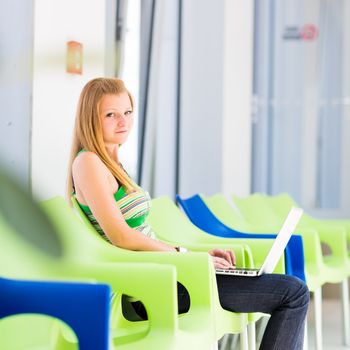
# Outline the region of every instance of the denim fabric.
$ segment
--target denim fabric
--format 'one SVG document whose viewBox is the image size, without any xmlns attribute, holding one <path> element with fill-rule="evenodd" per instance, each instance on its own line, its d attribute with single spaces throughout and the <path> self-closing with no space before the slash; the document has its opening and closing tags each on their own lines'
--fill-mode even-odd
<svg viewBox="0 0 350 350">
<path fill-rule="evenodd" d="M 309 291 L 305 283 L 296 277 L 292 276 L 275 274 L 266 274 L 259 277 L 248 277 L 216 275 L 220 302 L 223 308 L 230 311 L 247 313 L 256 312 L 263 312 L 271 315 L 262 340 L 260 350 L 299 350 L 303 348 L 304 324 L 309 302 Z M 183 313 L 189 310 L 190 304 L 190 299 L 185 287 L 178 282 L 178 293 L 179 313 Z M 141 317 L 146 319 L 147 315 L 141 303 L 133 303 L 134 308 Z"/>
<path fill-rule="evenodd" d="M 237 312 L 263 312 L 271 315 L 261 343 L 260 350 L 298 350 L 303 348 L 304 327 L 309 301 L 309 292 L 305 283 L 296 277 L 292 276 L 273 274 L 266 274 L 259 277 L 238 277 L 221 275 L 217 275 L 217 280 L 220 302 L 224 309 Z"/>
<path fill-rule="evenodd" d="M 220 301 L 222 307 L 227 310 L 237 312 L 263 312 L 271 315 L 270 319 L 268 323 L 261 343 L 260 350 L 298 350 L 303 348 L 305 319 L 309 303 L 310 295 L 308 288 L 303 281 L 296 277 L 276 274 L 266 274 L 259 277 L 248 277 L 216 275 Z M 188 309 L 189 305 L 189 301 L 188 294 L 183 291 L 183 286 L 179 285 L 179 311 L 182 312 Z"/>
</svg>

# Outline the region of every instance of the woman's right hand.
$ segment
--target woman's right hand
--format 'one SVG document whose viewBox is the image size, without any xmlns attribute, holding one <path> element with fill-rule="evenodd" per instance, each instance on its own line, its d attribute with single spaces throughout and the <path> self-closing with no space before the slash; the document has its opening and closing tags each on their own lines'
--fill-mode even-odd
<svg viewBox="0 0 350 350">
<path fill-rule="evenodd" d="M 230 262 L 223 258 L 216 256 L 212 256 L 212 258 L 215 268 L 222 269 L 233 269 L 234 267 Z"/>
<path fill-rule="evenodd" d="M 236 258 L 234 253 L 232 250 L 214 249 L 213 249 L 208 252 L 212 257 L 212 258 L 215 268 L 224 269 L 234 269 L 236 264 Z"/>
</svg>

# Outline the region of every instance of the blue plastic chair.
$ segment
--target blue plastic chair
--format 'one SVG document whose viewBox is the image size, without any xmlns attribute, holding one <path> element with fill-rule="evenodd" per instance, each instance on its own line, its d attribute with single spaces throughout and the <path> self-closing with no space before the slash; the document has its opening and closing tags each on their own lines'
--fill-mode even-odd
<svg viewBox="0 0 350 350">
<path fill-rule="evenodd" d="M 13 315 L 22 314 L 42 314 L 54 317 L 61 320 L 71 327 L 77 336 L 80 348 L 84 350 L 108 349 L 109 316 L 110 288 L 108 285 L 100 284 L 92 284 L 84 283 L 28 281 L 0 278 L 0 319 Z"/>
<path fill-rule="evenodd" d="M 212 213 L 203 200 L 198 194 L 197 194 L 187 199 L 183 199 L 178 195 L 176 196 L 176 200 L 191 221 L 191 222 L 204 231 L 215 236 L 227 238 L 245 238 L 254 239 L 275 238 L 277 234 L 263 234 L 245 233 L 232 229 L 224 224 Z M 295 276 L 304 281 L 306 281 L 304 269 L 304 254 L 302 237 L 298 235 L 293 235 L 290 240 L 285 250 L 285 264 L 286 274 Z"/>
</svg>

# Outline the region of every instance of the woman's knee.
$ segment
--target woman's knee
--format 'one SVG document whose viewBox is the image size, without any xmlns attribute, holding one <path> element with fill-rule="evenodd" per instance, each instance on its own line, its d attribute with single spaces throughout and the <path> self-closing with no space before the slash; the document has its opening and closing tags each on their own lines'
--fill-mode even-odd
<svg viewBox="0 0 350 350">
<path fill-rule="evenodd" d="M 295 307 L 307 307 L 309 303 L 310 299 L 310 293 L 308 288 L 305 282 L 296 277 L 292 276 L 289 276 L 291 284 L 291 297 L 290 301 L 293 303 L 296 303 Z"/>
<path fill-rule="evenodd" d="M 308 288 L 305 282 L 301 281 L 301 296 L 302 302 L 304 305 L 308 305 L 310 300 L 310 293 Z"/>
</svg>

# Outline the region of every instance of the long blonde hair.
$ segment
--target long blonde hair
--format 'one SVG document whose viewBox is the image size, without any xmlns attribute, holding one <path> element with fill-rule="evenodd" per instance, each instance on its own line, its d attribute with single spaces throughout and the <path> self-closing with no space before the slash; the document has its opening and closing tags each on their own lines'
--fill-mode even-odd
<svg viewBox="0 0 350 350">
<path fill-rule="evenodd" d="M 122 167 L 109 156 L 103 141 L 102 128 L 99 116 L 99 107 L 102 97 L 108 94 L 113 94 L 117 95 L 126 92 L 130 99 L 132 109 L 134 109 L 134 103 L 131 95 L 125 86 L 122 80 L 114 78 L 97 78 L 88 82 L 83 89 L 81 93 L 77 108 L 75 124 L 73 135 L 73 139 L 68 170 L 67 192 L 67 196 L 70 197 L 74 189 L 72 173 L 72 164 L 78 153 L 82 149 L 93 152 L 98 155 L 101 160 L 107 167 L 120 184 L 129 193 L 135 190 L 135 185 Z"/>
</svg>

